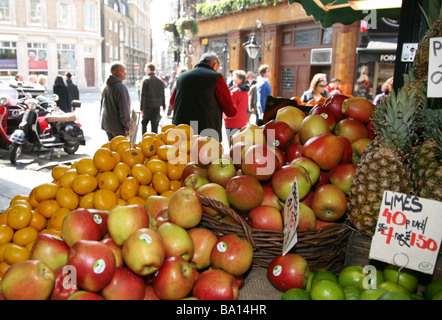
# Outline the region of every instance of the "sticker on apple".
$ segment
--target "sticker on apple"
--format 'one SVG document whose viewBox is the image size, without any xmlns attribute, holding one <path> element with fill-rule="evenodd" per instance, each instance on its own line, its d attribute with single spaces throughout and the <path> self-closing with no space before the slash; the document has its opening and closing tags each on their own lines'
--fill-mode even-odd
<svg viewBox="0 0 442 320">
<path fill-rule="evenodd" d="M 94 263 L 93 268 L 95 274 L 100 274 L 105 270 L 106 264 L 104 260 L 103 259 L 99 259 Z"/>
<path fill-rule="evenodd" d="M 139 239 L 146 244 L 151 244 L 152 242 L 152 238 L 147 234 L 144 234 L 140 235 Z"/>
<path fill-rule="evenodd" d="M 93 218 L 95 223 L 97 224 L 101 224 L 103 220 L 101 216 L 98 214 L 94 214 Z"/>
<path fill-rule="evenodd" d="M 273 275 L 276 277 L 280 275 L 281 275 L 282 271 L 282 266 L 280 265 L 276 265 L 273 269 Z"/>
<path fill-rule="evenodd" d="M 225 242 L 221 242 L 217 244 L 217 250 L 222 253 L 227 251 L 227 246 Z"/>
</svg>

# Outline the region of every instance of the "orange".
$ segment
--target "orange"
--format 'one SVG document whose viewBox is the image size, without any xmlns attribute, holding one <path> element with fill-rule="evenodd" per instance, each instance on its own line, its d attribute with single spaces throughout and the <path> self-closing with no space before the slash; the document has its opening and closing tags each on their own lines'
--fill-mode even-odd
<svg viewBox="0 0 442 320">
<path fill-rule="evenodd" d="M 158 173 L 154 173 L 152 179 L 152 184 L 156 191 L 160 194 L 170 189 L 170 183 L 169 179 L 166 174 L 165 174 L 161 172 L 156 172 Z"/>
<path fill-rule="evenodd" d="M 98 188 L 101 189 L 105 189 L 109 190 L 113 192 L 117 191 L 120 185 L 120 180 L 118 176 L 115 172 L 111 171 L 107 171 L 100 174 L 98 178 Z"/>
<path fill-rule="evenodd" d="M 129 176 L 131 177 L 128 177 L 121 183 L 120 188 L 120 198 L 126 200 L 126 201 L 130 198 L 137 195 L 139 186 L 139 182 L 136 178 Z"/>
<path fill-rule="evenodd" d="M 51 182 L 52 183 L 44 183 L 36 187 L 35 192 L 35 197 L 38 202 L 49 199 L 55 199 L 55 196 L 59 188 L 59 185 Z"/>
<path fill-rule="evenodd" d="M 127 200 L 127 205 L 139 205 L 144 207 L 145 201 L 146 203 L 145 199 L 142 198 L 138 196 L 133 196 Z"/>
<path fill-rule="evenodd" d="M 35 211 L 31 213 L 33 214 L 32 215 L 31 221 L 29 225 L 29 226 L 34 228 L 38 231 L 39 231 L 43 230 L 46 226 L 47 224 L 47 220 L 44 216 L 39 213 Z"/>
<path fill-rule="evenodd" d="M 12 243 L 12 244 L 6 247 L 3 254 L 4 262 L 5 262 L 10 265 L 17 263 L 22 261 L 29 260 L 30 255 L 29 251 L 24 248 L 24 247 L 14 243 Z"/>
<path fill-rule="evenodd" d="M 94 209 L 93 201 L 94 193 L 95 192 L 92 192 L 85 195 L 80 198 L 79 208 L 92 209 Z"/>
<path fill-rule="evenodd" d="M 76 168 L 78 161 L 75 161 L 71 164 L 70 169 L 76 169 Z"/>
<path fill-rule="evenodd" d="M 94 176 L 96 176 L 97 175 L 99 171 L 96 167 L 92 158 L 83 158 L 78 161 L 76 168 L 77 173 L 80 175 L 84 174 L 88 174 Z"/>
<path fill-rule="evenodd" d="M 189 140 L 182 140 L 178 145 L 178 150 L 179 154 L 189 154 L 191 149 L 191 141 Z"/>
<path fill-rule="evenodd" d="M 161 160 L 165 161 L 169 161 L 178 157 L 179 152 L 178 147 L 177 147 L 174 145 L 169 145 L 165 144 L 165 145 L 160 146 L 157 151 L 158 158 Z"/>
<path fill-rule="evenodd" d="M 120 142 L 117 146 L 116 152 L 121 156 L 123 152 L 124 151 L 131 148 L 132 147 L 130 142 L 131 141 L 128 140 Z"/>
<path fill-rule="evenodd" d="M 120 162 L 119 161 L 112 171 L 116 174 L 119 179 L 120 183 L 127 177 L 129 176 L 131 172 L 131 168 L 125 163 L 124 162 Z"/>
<path fill-rule="evenodd" d="M 3 224 L 1 225 L 0 226 L 0 245 L 2 245 L 11 242 L 12 238 L 13 238 L 14 232 L 13 228 L 8 225 Z"/>
<path fill-rule="evenodd" d="M 110 142 L 108 142 L 104 143 L 101 147 L 101 148 L 105 148 L 110 150 Z"/>
<path fill-rule="evenodd" d="M 50 227 L 56 230 L 62 230 L 62 226 L 63 220 L 66 215 L 71 212 L 71 210 L 66 208 L 61 208 L 57 210 L 51 218 L 50 221 Z"/>
<path fill-rule="evenodd" d="M 31 251 L 33 246 L 35 243 L 35 241 L 31 241 L 33 242 L 29 242 L 25 247 L 25 249 L 29 251 L 29 252 Z"/>
<path fill-rule="evenodd" d="M 99 149 L 95 151 L 93 158 L 94 164 L 97 169 L 103 171 L 110 171 L 114 168 L 117 163 L 117 160 L 109 149 L 99 148 Z"/>
<path fill-rule="evenodd" d="M 56 210 L 60 208 L 60 206 L 56 200 L 45 200 L 41 202 L 40 202 L 37 208 L 38 208 L 38 213 L 44 217 L 45 218 L 51 218 L 53 214 Z"/>
<path fill-rule="evenodd" d="M 31 207 L 36 208 L 38 206 L 38 202 L 35 197 L 35 191 L 37 187 L 34 187 L 31 191 L 28 197 L 28 202 L 33 206 Z"/>
<path fill-rule="evenodd" d="M 167 162 L 167 175 L 170 180 L 177 180 L 181 179 L 182 173 L 185 166 L 186 165 L 178 162 L 174 163 L 175 162 Z"/>
<path fill-rule="evenodd" d="M 157 134 L 153 132 L 147 132 L 143 134 L 142 139 L 144 139 L 146 137 L 153 137 Z"/>
<path fill-rule="evenodd" d="M 88 174 L 81 174 L 74 178 L 74 179 L 72 183 L 72 188 L 77 194 L 82 195 L 95 191 L 97 187 L 98 183 L 96 177 L 92 175 Z"/>
<path fill-rule="evenodd" d="M 10 211 L 10 208 L 7 208 L 6 210 L 1 213 L 0 214 L 0 225 L 4 224 L 8 224 L 7 223 L 8 212 Z"/>
<path fill-rule="evenodd" d="M 121 160 L 121 155 L 118 153 L 114 151 L 112 151 L 112 155 L 116 158 L 117 163 L 119 163 Z"/>
<path fill-rule="evenodd" d="M 128 138 L 120 135 L 113 138 L 112 139 L 110 142 L 110 143 L 109 147 L 111 151 L 116 151 L 117 149 L 117 145 L 122 141 L 128 141 Z"/>
<path fill-rule="evenodd" d="M 165 133 L 167 130 L 172 128 L 176 128 L 176 125 L 172 124 L 168 124 L 168 125 L 163 126 L 161 130 L 161 133 Z"/>
<path fill-rule="evenodd" d="M 78 206 L 80 198 L 80 197 L 73 189 L 69 188 L 60 188 L 57 193 L 56 196 L 56 200 L 60 207 L 65 208 L 67 208 L 71 210 L 75 210 Z"/>
<path fill-rule="evenodd" d="M 160 172 L 164 174 L 167 174 L 167 165 L 165 161 L 158 159 L 151 159 L 153 160 L 149 160 L 146 165 L 151 170 L 152 174 L 154 174 L 158 172 Z"/>
<path fill-rule="evenodd" d="M 175 128 L 170 128 L 164 132 L 164 135 L 163 140 L 166 145 L 177 145 L 182 141 L 187 139 L 185 132 L 183 130 L 179 130 Z"/>
<path fill-rule="evenodd" d="M 57 165 L 51 170 L 51 174 L 52 178 L 56 181 L 60 181 L 59 180 L 62 174 L 66 171 L 70 169 L 70 167 L 65 165 Z"/>
<path fill-rule="evenodd" d="M 135 165 L 138 164 L 144 163 L 145 156 L 144 155 L 141 149 L 130 148 L 125 150 L 124 150 L 121 155 L 121 161 L 125 163 L 131 168 Z"/>
<path fill-rule="evenodd" d="M 59 180 L 59 186 L 62 187 L 68 187 L 70 188 L 75 177 L 78 176 L 76 169 L 70 169 L 65 172 L 62 175 Z"/>
<path fill-rule="evenodd" d="M 19 245 L 24 247 L 30 243 L 35 241 L 37 239 L 38 235 L 38 231 L 34 228 L 30 226 L 26 227 L 16 231 L 13 236 L 12 242 Z"/>
<path fill-rule="evenodd" d="M 180 130 L 185 136 L 186 138 L 186 140 L 190 140 L 193 136 L 194 135 L 194 131 L 192 127 L 190 125 L 186 124 L 180 124 L 176 126 L 176 129 Z"/>
<path fill-rule="evenodd" d="M 137 195 L 142 198 L 146 200 L 149 197 L 153 195 L 157 195 L 158 193 L 152 186 L 148 185 L 140 185 L 138 191 Z"/>
<path fill-rule="evenodd" d="M 28 201 L 29 199 L 29 197 L 25 195 L 17 195 L 13 197 L 10 202 L 12 203 L 13 202 L 16 200 L 24 200 Z"/>
<path fill-rule="evenodd" d="M 118 199 L 115 193 L 109 190 L 104 189 L 100 189 L 94 192 L 93 201 L 94 208 L 100 210 L 108 210 L 115 206 L 117 203 Z"/>
<path fill-rule="evenodd" d="M 160 145 L 164 145 L 165 144 L 163 139 L 165 134 L 165 132 L 161 132 L 157 134 L 153 137 L 156 138 Z"/>
<path fill-rule="evenodd" d="M 131 175 L 137 179 L 140 185 L 146 185 L 151 183 L 152 177 L 152 173 L 148 167 L 144 164 L 137 164 L 132 167 L 131 171 Z"/>
<path fill-rule="evenodd" d="M 0 262 L 3 262 L 4 260 L 4 251 L 6 248 L 7 247 L 13 243 L 9 242 L 8 243 L 2 244 L 0 244 Z"/>
<path fill-rule="evenodd" d="M 17 204 L 15 205 L 10 207 L 10 211 L 8 213 L 8 219 L 7 224 L 14 229 L 20 229 L 28 226 L 31 221 L 32 217 L 32 212 L 30 208 L 22 204 Z"/>
<path fill-rule="evenodd" d="M 158 140 L 156 139 L 152 136 L 147 136 L 143 138 L 140 144 L 140 147 L 145 157 L 150 157 L 156 154 L 158 146 L 159 146 Z"/>
<path fill-rule="evenodd" d="M 182 187 L 182 184 L 180 180 L 170 180 L 170 190 L 175 191 Z"/>
<path fill-rule="evenodd" d="M 162 196 L 166 197 L 170 199 L 175 192 L 174 190 L 168 190 L 166 191 L 162 193 L 161 192 L 161 196 Z"/>
<path fill-rule="evenodd" d="M 15 200 L 11 200 L 10 205 L 11 206 L 12 206 L 16 204 L 22 204 L 28 207 L 32 210 L 33 209 L 31 205 L 27 200 L 21 199 L 17 199 Z"/>
</svg>

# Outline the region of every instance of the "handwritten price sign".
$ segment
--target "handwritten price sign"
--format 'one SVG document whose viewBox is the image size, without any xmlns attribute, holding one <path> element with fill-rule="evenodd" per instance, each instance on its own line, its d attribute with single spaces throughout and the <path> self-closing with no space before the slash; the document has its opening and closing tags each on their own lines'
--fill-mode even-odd
<svg viewBox="0 0 442 320">
<path fill-rule="evenodd" d="M 299 220 L 299 198 L 297 182 L 295 177 L 291 190 L 287 199 L 285 203 L 284 210 L 284 228 L 283 251 L 284 255 L 288 253 L 291 249 L 297 242 L 297 228 Z"/>
<path fill-rule="evenodd" d="M 433 274 L 439 251 L 442 237 L 442 203 L 437 201 L 417 197 L 394 192 L 386 191 L 384 194 L 383 201 L 379 215 L 376 230 L 372 240 L 369 258 L 378 260 L 393 264 L 395 254 L 400 253 L 404 254 L 408 256 L 409 262 L 407 268 L 419 271 L 424 273 Z"/>
<path fill-rule="evenodd" d="M 435 98 L 442 97 L 442 37 L 437 38 L 430 38 L 429 56 L 428 77 L 428 83 L 427 96 Z"/>
</svg>

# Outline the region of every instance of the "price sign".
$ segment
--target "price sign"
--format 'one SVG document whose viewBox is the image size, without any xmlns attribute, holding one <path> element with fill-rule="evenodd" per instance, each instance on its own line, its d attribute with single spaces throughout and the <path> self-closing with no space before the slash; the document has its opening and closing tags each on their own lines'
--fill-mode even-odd
<svg viewBox="0 0 442 320">
<path fill-rule="evenodd" d="M 285 203 L 284 210 L 284 228 L 283 251 L 284 255 L 288 253 L 297 242 L 297 228 L 299 220 L 299 198 L 297 182 L 296 178 L 295 178 L 288 197 Z"/>
<path fill-rule="evenodd" d="M 382 205 L 380 211 L 374 236 L 373 235 L 370 251 L 369 258 L 379 260 L 387 263 L 394 264 L 394 256 L 399 253 L 408 256 L 408 263 L 407 268 L 429 274 L 433 274 L 439 251 L 442 238 L 442 202 L 417 197 L 389 191 L 384 192 Z"/>
<path fill-rule="evenodd" d="M 428 85 L 427 96 L 433 98 L 438 98 L 442 97 L 442 37 L 437 38 L 430 38 L 429 56 L 428 77 Z"/>
</svg>

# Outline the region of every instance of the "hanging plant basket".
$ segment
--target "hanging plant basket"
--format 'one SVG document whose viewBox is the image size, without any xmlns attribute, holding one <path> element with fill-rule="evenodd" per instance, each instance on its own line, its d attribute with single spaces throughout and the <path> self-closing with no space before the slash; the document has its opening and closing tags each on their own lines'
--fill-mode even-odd
<svg viewBox="0 0 442 320">
<path fill-rule="evenodd" d="M 163 30 L 170 32 L 173 32 L 173 27 L 174 29 L 175 22 L 167 22 L 169 23 L 165 23 L 163 26 Z"/>
<path fill-rule="evenodd" d="M 188 17 L 180 17 L 176 22 L 176 24 L 177 30 L 180 36 L 183 37 L 187 31 L 194 35 L 198 33 L 198 22 L 196 19 Z"/>
</svg>

